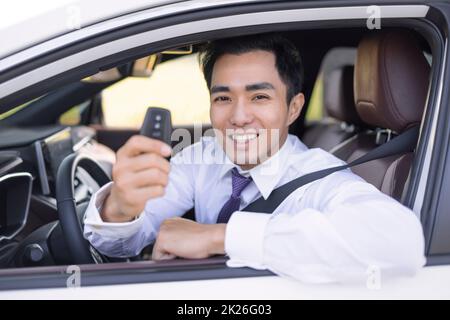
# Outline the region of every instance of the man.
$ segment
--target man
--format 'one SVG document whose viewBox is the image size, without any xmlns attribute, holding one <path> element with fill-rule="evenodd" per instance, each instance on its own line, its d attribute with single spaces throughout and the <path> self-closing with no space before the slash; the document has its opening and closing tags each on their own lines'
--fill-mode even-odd
<svg viewBox="0 0 450 320">
<path fill-rule="evenodd" d="M 304 103 L 302 91 L 302 66 L 298 51 L 288 40 L 274 35 L 262 35 L 223 40 L 209 44 L 203 54 L 202 64 L 211 99 L 210 117 L 217 138 L 205 138 L 176 155 L 170 163 L 164 158 L 170 154 L 170 148 L 159 141 L 140 136 L 132 137 L 117 153 L 117 161 L 113 169 L 113 183 L 102 188 L 91 200 L 85 219 L 85 237 L 101 252 L 107 255 L 124 257 L 137 255 L 145 246 L 154 242 L 153 259 L 190 258 L 204 258 L 218 254 L 229 255 L 228 266 L 247 266 L 258 269 L 269 269 L 276 273 L 309 282 L 329 282 L 365 279 L 370 268 L 376 268 L 387 274 L 412 274 L 424 264 L 424 242 L 420 223 L 410 210 L 364 181 L 349 170 L 340 171 L 301 187 L 286 198 L 273 214 L 268 214 L 238 211 L 262 195 L 266 199 L 275 188 L 307 173 L 344 164 L 341 160 L 320 149 L 308 149 L 297 137 L 288 134 L 288 127 L 298 118 Z M 197 222 L 178 218 L 193 207 L 195 208 Z"/>
</svg>

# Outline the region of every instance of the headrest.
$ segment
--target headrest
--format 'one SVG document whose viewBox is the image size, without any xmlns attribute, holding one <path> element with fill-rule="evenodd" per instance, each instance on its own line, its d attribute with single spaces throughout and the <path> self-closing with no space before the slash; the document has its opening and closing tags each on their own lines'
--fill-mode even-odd
<svg viewBox="0 0 450 320">
<path fill-rule="evenodd" d="M 373 126 L 390 129 L 399 133 L 411 126 L 420 123 L 427 96 L 430 68 L 422 51 L 416 39 L 410 32 L 401 31 L 383 32 L 372 33 L 363 38 L 358 47 L 355 68 L 354 88 L 355 94 L 355 103 L 357 111 L 363 121 Z"/>
<path fill-rule="evenodd" d="M 353 85 L 353 79 L 354 67 L 349 65 L 332 70 L 324 82 L 324 105 L 329 116 L 347 123 L 355 125 L 361 125 L 362 121 L 357 113 L 354 102 Z"/>
</svg>

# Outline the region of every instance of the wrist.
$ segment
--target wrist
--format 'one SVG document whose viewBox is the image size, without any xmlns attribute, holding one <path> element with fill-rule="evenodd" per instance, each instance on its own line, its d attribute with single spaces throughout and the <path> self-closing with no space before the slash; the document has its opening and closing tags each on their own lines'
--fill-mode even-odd
<svg viewBox="0 0 450 320">
<path fill-rule="evenodd" d="M 106 222 L 127 222 L 131 221 L 131 219 L 123 214 L 122 214 L 120 209 L 112 194 L 109 194 L 105 200 L 103 205 L 101 209 L 100 215 L 103 221 Z"/>
<path fill-rule="evenodd" d="M 226 224 L 213 224 L 215 225 L 211 225 L 211 238 L 209 252 L 210 255 L 221 255 L 225 254 L 225 236 Z"/>
</svg>

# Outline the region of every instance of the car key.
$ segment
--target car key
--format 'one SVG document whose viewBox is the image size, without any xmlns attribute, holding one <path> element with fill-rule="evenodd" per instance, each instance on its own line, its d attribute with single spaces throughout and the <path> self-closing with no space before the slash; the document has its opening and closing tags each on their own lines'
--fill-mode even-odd
<svg viewBox="0 0 450 320">
<path fill-rule="evenodd" d="M 162 108 L 153 107 L 149 107 L 147 110 L 142 127 L 141 126 L 140 134 L 146 136 L 150 138 L 157 139 L 171 146 L 171 136 L 172 132 L 171 115 L 170 111 L 166 109 Z"/>
</svg>

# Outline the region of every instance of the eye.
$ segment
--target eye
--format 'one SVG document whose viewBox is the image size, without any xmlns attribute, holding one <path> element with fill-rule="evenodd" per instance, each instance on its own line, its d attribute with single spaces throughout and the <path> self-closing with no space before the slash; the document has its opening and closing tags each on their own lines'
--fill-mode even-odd
<svg viewBox="0 0 450 320">
<path fill-rule="evenodd" d="M 254 96 L 253 100 L 258 101 L 265 100 L 269 100 L 269 97 L 267 95 L 259 94 L 255 96 Z"/>
<path fill-rule="evenodd" d="M 229 97 L 225 96 L 219 96 L 215 98 L 214 97 L 213 102 L 226 102 L 232 100 Z"/>
</svg>

